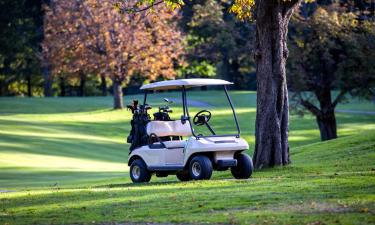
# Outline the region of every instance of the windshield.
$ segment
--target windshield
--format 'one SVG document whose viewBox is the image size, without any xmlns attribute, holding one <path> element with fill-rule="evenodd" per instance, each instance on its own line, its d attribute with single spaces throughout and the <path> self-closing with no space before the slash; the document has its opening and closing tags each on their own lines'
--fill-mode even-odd
<svg viewBox="0 0 375 225">
<path fill-rule="evenodd" d="M 213 90 L 205 90 L 202 88 L 195 88 L 187 89 L 186 96 L 187 94 L 187 102 L 189 113 L 194 131 L 196 135 L 208 136 L 215 135 L 237 135 L 238 133 L 235 120 L 233 114 L 231 107 L 224 90 L 220 85 Z"/>
<path fill-rule="evenodd" d="M 163 120 L 160 118 L 156 118 L 154 117 L 158 115 L 158 112 L 164 112 L 168 114 L 170 120 L 179 120 L 183 114 L 182 100 L 182 96 L 181 91 L 166 92 L 166 91 L 160 92 L 162 91 L 157 91 L 159 92 L 149 92 L 147 96 L 147 104 L 153 108 L 147 111 L 150 115 L 152 120 Z"/>
</svg>

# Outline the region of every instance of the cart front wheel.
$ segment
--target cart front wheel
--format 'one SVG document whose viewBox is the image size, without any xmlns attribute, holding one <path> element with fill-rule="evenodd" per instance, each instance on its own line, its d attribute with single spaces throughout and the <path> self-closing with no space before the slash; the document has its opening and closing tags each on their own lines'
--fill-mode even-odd
<svg viewBox="0 0 375 225">
<path fill-rule="evenodd" d="M 195 156 L 190 162 L 189 167 L 189 171 L 191 178 L 195 180 L 199 180 L 210 179 L 213 169 L 211 160 L 206 156 L 200 155 L 199 156 Z"/>
<path fill-rule="evenodd" d="M 143 160 L 139 159 L 137 159 L 133 161 L 130 167 L 130 174 L 131 180 L 135 183 L 149 182 L 151 178 L 151 174 L 150 173 L 147 169 L 147 167 Z"/>
<path fill-rule="evenodd" d="M 231 172 L 233 176 L 237 179 L 247 179 L 251 176 L 253 169 L 253 165 L 252 160 L 250 156 L 244 153 L 241 153 L 234 156 L 237 161 L 237 166 L 235 167 L 231 167 Z"/>
</svg>

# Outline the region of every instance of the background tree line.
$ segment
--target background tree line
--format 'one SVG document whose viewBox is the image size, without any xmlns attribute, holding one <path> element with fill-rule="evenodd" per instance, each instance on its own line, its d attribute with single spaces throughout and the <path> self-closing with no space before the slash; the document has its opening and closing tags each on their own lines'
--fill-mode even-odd
<svg viewBox="0 0 375 225">
<path fill-rule="evenodd" d="M 5 0 L 0 3 L 1 16 L 0 27 L 0 96 L 82 96 L 110 94 L 114 96 L 114 108 L 123 108 L 122 95 L 136 90 L 141 84 L 163 79 L 202 77 L 218 77 L 235 82 L 234 89 L 256 90 L 255 58 L 249 56 L 254 54 L 254 22 L 249 20 L 239 20 L 230 11 L 233 2 L 224 0 L 186 0 L 184 5 L 179 11 L 168 11 L 164 6 L 153 10 L 135 13 L 118 13 L 117 1 L 91 0 L 60 1 L 50 0 Z M 289 54 L 287 68 L 288 82 L 292 95 L 292 108 L 299 113 L 309 112 L 316 116 L 323 141 L 337 136 L 334 110 L 337 104 L 350 95 L 370 98 L 374 96 L 375 71 L 373 62 L 375 58 L 375 2 L 370 0 L 342 1 L 320 0 L 322 1 L 305 1 L 291 19 L 288 36 Z M 132 1 L 121 1 L 125 4 L 132 4 Z"/>
</svg>

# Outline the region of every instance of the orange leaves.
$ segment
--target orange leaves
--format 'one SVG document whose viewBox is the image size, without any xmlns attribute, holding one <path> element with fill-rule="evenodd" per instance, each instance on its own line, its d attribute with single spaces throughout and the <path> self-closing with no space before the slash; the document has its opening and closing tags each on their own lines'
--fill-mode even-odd
<svg viewBox="0 0 375 225">
<path fill-rule="evenodd" d="M 176 14 L 169 12 L 161 7 L 155 7 L 155 14 L 145 12 L 134 14 L 120 14 L 113 5 L 116 1 L 94 0 L 77 0 L 73 1 L 56 1 L 52 8 L 46 7 L 46 18 L 45 25 L 46 39 L 43 44 L 45 57 L 51 62 L 54 73 L 75 73 L 79 71 L 89 73 L 106 74 L 124 79 L 135 73 L 142 73 L 150 79 L 155 79 L 159 76 L 172 77 L 176 75 L 173 69 L 174 62 L 178 60 L 182 54 L 182 38 L 173 19 Z"/>
</svg>

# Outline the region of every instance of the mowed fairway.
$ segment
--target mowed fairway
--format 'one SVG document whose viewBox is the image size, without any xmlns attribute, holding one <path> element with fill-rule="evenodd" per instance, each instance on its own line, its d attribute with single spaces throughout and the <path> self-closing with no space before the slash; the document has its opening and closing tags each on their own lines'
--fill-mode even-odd
<svg viewBox="0 0 375 225">
<path fill-rule="evenodd" d="M 125 110 L 115 111 L 111 110 L 112 101 L 111 97 L 89 97 L 85 98 L 0 98 L 0 224 L 53 224 L 151 222 L 196 223 L 253 223 L 276 224 L 304 223 L 375 224 L 375 115 L 363 114 L 337 113 L 339 139 L 323 143 L 319 143 L 319 134 L 314 118 L 308 115 L 304 117 L 291 116 L 290 127 L 290 143 L 293 164 L 287 167 L 255 171 L 252 178 L 244 181 L 233 180 L 229 172 L 215 172 L 211 181 L 181 183 L 173 176 L 162 178 L 153 177 L 150 184 L 136 186 L 130 182 L 127 165 L 128 145 L 124 141 L 129 132 L 131 113 Z M 250 155 L 254 147 L 255 92 L 231 92 L 237 110 L 243 137 L 250 143 Z M 216 97 L 216 91 L 211 91 L 205 97 L 195 93 L 188 95 L 191 99 L 204 102 L 212 106 L 209 110 L 217 114 L 216 128 L 226 131 L 232 112 L 222 107 L 224 99 Z M 338 109 L 374 112 L 374 103 L 352 100 L 349 104 L 340 105 Z M 177 118 L 182 114 L 175 103 L 173 115 Z M 168 97 L 178 99 L 179 93 L 163 93 Z M 124 96 L 127 103 L 142 96 Z"/>
</svg>

